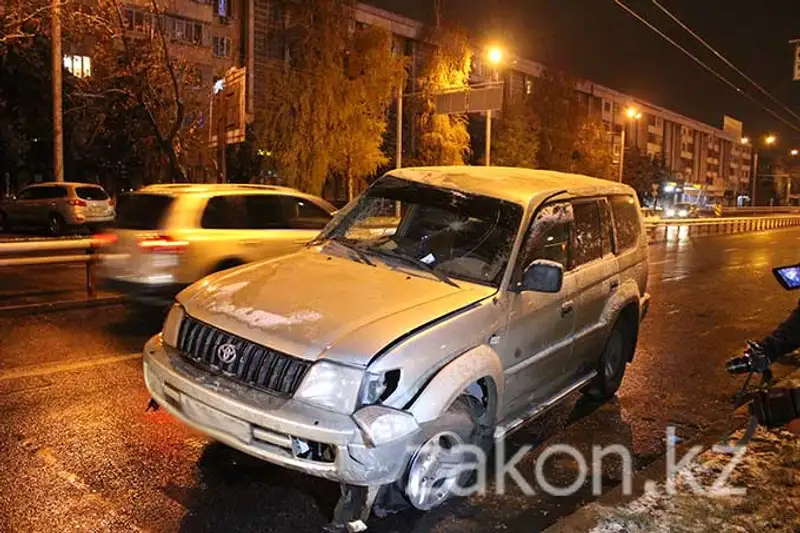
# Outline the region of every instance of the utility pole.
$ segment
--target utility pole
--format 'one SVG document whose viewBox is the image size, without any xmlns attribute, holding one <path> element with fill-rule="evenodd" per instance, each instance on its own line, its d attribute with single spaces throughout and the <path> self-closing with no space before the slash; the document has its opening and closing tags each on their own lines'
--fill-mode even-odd
<svg viewBox="0 0 800 533">
<path fill-rule="evenodd" d="M 398 85 L 397 93 L 396 126 L 396 137 L 397 141 L 396 148 L 396 169 L 402 168 L 402 160 L 403 140 L 402 136 L 403 132 L 403 81 L 401 80 Z"/>
<path fill-rule="evenodd" d="M 755 208 L 756 202 L 756 194 L 758 175 L 758 150 L 753 150 L 753 169 L 751 175 L 751 206 Z"/>
<path fill-rule="evenodd" d="M 57 182 L 64 182 L 63 158 L 63 136 L 62 113 L 62 77 L 63 61 L 61 49 L 61 41 L 60 0 L 52 0 L 51 9 L 51 44 L 52 66 L 52 91 L 53 113 L 53 179 Z"/>
<path fill-rule="evenodd" d="M 619 166 L 618 181 L 621 183 L 623 180 L 623 171 L 624 161 L 625 143 L 626 129 L 626 125 L 627 124 L 623 123 L 621 131 L 620 155 L 619 158 Z"/>
<path fill-rule="evenodd" d="M 492 113 L 491 109 L 487 109 L 486 114 L 486 129 L 485 152 L 485 165 L 490 167 L 491 138 L 491 129 Z"/>
</svg>

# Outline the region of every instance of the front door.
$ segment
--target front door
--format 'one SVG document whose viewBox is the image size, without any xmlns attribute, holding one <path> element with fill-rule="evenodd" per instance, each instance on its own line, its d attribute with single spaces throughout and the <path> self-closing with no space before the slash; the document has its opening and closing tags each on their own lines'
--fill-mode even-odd
<svg viewBox="0 0 800 533">
<path fill-rule="evenodd" d="M 503 351 L 506 385 L 505 389 L 506 401 L 503 418 L 510 419 L 524 413 L 528 408 L 553 396 L 570 384 L 573 344 L 572 339 L 575 323 L 574 276 L 566 271 L 561 291 L 553 294 L 528 291 L 509 291 L 506 295 L 508 319 Z M 547 205 L 541 209 L 528 230 L 515 273 L 515 279 L 521 279 L 521 272 L 536 259 L 545 259 L 561 263 L 566 270 L 569 264 L 570 244 L 573 217 L 571 204 L 564 202 Z"/>
</svg>

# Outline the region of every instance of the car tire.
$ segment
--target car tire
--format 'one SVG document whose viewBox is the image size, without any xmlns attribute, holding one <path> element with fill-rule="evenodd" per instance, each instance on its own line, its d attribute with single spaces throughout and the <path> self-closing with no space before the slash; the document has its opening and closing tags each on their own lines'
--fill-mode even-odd
<svg viewBox="0 0 800 533">
<path fill-rule="evenodd" d="M 601 356 L 598 362 L 597 375 L 587 386 L 583 391 L 584 395 L 593 400 L 606 401 L 612 398 L 616 393 L 621 385 L 628 362 L 632 360 L 636 342 L 636 331 L 625 321 L 618 321 L 608 337 Z"/>
<path fill-rule="evenodd" d="M 453 490 L 456 486 L 467 487 L 476 474 L 474 471 L 460 471 L 443 473 L 441 462 L 456 445 L 465 445 L 481 448 L 484 457 L 467 457 L 455 451 L 450 457 L 460 464 L 487 460 L 492 447 L 494 430 L 493 417 L 487 403 L 469 394 L 463 394 L 457 398 L 444 414 L 426 428 L 426 439 L 410 459 L 402 485 L 403 493 L 408 502 L 416 509 L 426 511 L 437 507 L 454 496 Z"/>
<path fill-rule="evenodd" d="M 56 213 L 49 215 L 47 227 L 49 233 L 53 236 L 59 236 L 63 234 L 66 228 L 66 224 L 62 216 Z"/>
</svg>

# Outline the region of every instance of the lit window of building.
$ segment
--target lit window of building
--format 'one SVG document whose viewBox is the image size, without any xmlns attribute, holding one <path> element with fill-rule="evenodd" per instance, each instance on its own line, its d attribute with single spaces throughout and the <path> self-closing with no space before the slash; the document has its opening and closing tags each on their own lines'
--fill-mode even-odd
<svg viewBox="0 0 800 533">
<path fill-rule="evenodd" d="M 79 78 L 91 77 L 91 61 L 88 56 L 72 55 L 64 55 L 64 67 L 73 75 Z"/>
</svg>

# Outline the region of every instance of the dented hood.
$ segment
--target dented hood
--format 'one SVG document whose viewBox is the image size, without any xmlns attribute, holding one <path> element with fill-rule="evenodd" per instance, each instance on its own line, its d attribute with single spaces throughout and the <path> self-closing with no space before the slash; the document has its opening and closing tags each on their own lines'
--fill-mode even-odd
<svg viewBox="0 0 800 533">
<path fill-rule="evenodd" d="M 178 298 L 189 315 L 216 327 L 262 345 L 308 360 L 324 358 L 364 367 L 379 350 L 408 332 L 493 294 L 495 289 L 458 280 L 456 287 L 404 267 L 389 267 L 376 258 L 373 266 L 321 252 L 319 248 L 309 248 L 292 255 L 269 261 L 249 265 L 206 278 L 181 293 Z"/>
</svg>

